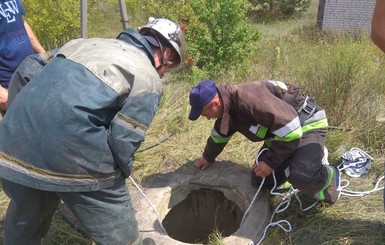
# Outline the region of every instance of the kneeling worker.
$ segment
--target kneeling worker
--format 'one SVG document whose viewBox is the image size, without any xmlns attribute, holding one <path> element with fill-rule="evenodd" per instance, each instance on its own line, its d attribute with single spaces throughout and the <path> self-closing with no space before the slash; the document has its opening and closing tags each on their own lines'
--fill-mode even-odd
<svg viewBox="0 0 385 245">
<path fill-rule="evenodd" d="M 251 180 L 253 185 L 258 187 L 264 178 L 263 186 L 267 188 L 274 187 L 273 172 L 277 182 L 276 186 L 280 186 L 287 181 L 302 192 L 311 197 L 324 202 L 334 204 L 338 198 L 339 172 L 335 166 L 322 164 L 322 160 L 324 156 L 324 148 L 328 125 L 325 110 L 318 105 L 297 86 L 278 81 L 264 80 L 236 85 L 218 86 L 211 80 L 205 80 L 192 88 L 189 97 L 191 108 L 189 119 L 195 120 L 202 116 L 208 119 L 216 119 L 211 135 L 208 139 L 202 157 L 195 160 L 195 166 L 203 170 L 209 166 L 224 149 L 234 133 L 239 132 L 253 142 L 264 141 L 264 145 L 260 150 L 260 155 L 252 167 L 253 171 Z"/>
</svg>

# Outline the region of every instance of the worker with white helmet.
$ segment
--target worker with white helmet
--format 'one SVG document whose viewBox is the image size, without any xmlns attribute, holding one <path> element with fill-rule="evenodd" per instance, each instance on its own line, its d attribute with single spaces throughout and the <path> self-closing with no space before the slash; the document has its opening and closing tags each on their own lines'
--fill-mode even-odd
<svg viewBox="0 0 385 245">
<path fill-rule="evenodd" d="M 150 18 L 149 23 L 139 29 L 139 33 L 143 35 L 150 44 L 157 47 L 162 51 L 166 51 L 163 49 L 171 44 L 173 49 L 177 54 L 177 59 L 179 59 L 179 67 L 185 63 L 186 59 L 187 53 L 183 31 L 180 26 L 173 22 L 167 19 L 160 19 Z M 165 65 L 163 57 L 160 57 L 160 65 Z"/>
<path fill-rule="evenodd" d="M 60 199 L 70 209 L 86 232 L 97 244 L 141 244 L 141 237 L 125 180 L 131 173 L 134 162 L 134 154 L 141 144 L 157 110 L 162 93 L 161 77 L 170 69 L 179 67 L 185 62 L 186 46 L 182 30 L 178 24 L 166 19 L 152 19 L 138 31 L 127 29 L 118 35 L 117 39 L 105 39 L 97 38 L 72 40 L 59 49 L 53 57 L 43 62 L 39 59 L 26 59 L 25 62 L 35 62 L 35 66 L 21 65 L 10 84 L 26 84 L 12 99 L 8 110 L 0 124 L 0 176 L 3 180 L 3 189 L 10 199 L 4 226 L 4 244 L 39 244 L 49 229 L 52 217 L 58 206 Z M 39 71 L 31 77 L 30 69 L 35 68 L 40 65 Z"/>
</svg>

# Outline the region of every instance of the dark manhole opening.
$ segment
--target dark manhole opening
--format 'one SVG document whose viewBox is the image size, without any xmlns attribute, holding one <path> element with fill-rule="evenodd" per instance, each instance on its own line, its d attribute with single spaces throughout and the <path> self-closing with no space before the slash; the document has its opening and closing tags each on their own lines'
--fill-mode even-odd
<svg viewBox="0 0 385 245">
<path fill-rule="evenodd" d="M 226 198 L 221 191 L 210 189 L 201 189 L 199 190 L 194 190 L 182 201 L 173 207 L 167 214 L 162 223 L 169 236 L 176 240 L 187 243 L 207 243 L 209 240 L 209 235 L 215 232 L 219 232 L 223 238 L 229 236 L 239 229 L 243 214 L 240 208 L 232 201 Z"/>
</svg>

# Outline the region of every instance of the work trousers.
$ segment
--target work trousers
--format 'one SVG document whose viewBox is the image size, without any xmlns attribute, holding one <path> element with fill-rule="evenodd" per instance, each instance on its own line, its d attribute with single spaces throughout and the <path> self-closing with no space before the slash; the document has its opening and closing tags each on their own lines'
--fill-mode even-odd
<svg viewBox="0 0 385 245">
<path fill-rule="evenodd" d="M 293 187 L 299 190 L 303 193 L 311 197 L 322 190 L 325 186 L 329 178 L 329 173 L 326 167 L 322 162 L 324 155 L 324 151 L 327 129 L 319 129 L 308 132 L 303 135 L 295 152 L 280 166 L 269 176 L 265 178 L 264 187 L 270 189 L 274 187 L 274 177 L 276 180 L 276 187 L 282 184 L 287 180 L 291 183 Z M 258 187 L 262 181 L 262 177 L 257 177 L 252 171 L 251 180 L 252 185 Z M 265 146 L 260 150 L 262 151 L 267 147 Z M 261 155 L 265 154 L 261 151 Z"/>
<path fill-rule="evenodd" d="M 98 244 L 124 245 L 131 244 L 139 244 L 141 241 L 139 233 L 138 226 L 128 190 L 124 180 L 122 178 L 114 187 L 103 189 L 99 191 L 87 192 L 50 192 L 34 189 L 5 180 L 3 180 L 3 190 L 10 199 L 4 224 L 4 245 L 18 245 L 22 244 L 35 245 L 41 244 L 41 240 L 47 233 L 49 229 L 53 215 L 57 208 L 61 199 L 71 211 L 86 233 Z"/>
</svg>

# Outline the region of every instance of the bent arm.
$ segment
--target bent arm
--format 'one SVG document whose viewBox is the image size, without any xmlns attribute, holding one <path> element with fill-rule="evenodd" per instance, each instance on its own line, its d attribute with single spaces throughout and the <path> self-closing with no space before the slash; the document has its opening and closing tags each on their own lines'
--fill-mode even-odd
<svg viewBox="0 0 385 245">
<path fill-rule="evenodd" d="M 157 109 L 160 98 L 159 94 L 151 93 L 148 93 L 135 96 L 129 96 L 123 107 L 110 124 L 108 131 L 108 144 L 113 155 L 115 161 L 125 177 L 129 177 L 132 171 L 134 160 L 134 154 L 140 146 L 140 144 L 144 141 L 146 132 L 150 125 Z"/>
<path fill-rule="evenodd" d="M 8 92 L 7 89 L 6 89 L 1 86 L 0 87 L 0 110 L 5 111 L 7 110 Z"/>
<path fill-rule="evenodd" d="M 45 52 L 45 50 L 40 43 L 32 30 L 32 29 L 27 22 L 23 19 L 25 28 L 29 37 L 31 44 L 33 48 L 36 53 L 41 53 Z"/>
<path fill-rule="evenodd" d="M 385 53 L 385 0 L 377 0 L 375 6 L 372 19 L 371 28 L 371 37 L 373 42 Z"/>
</svg>

